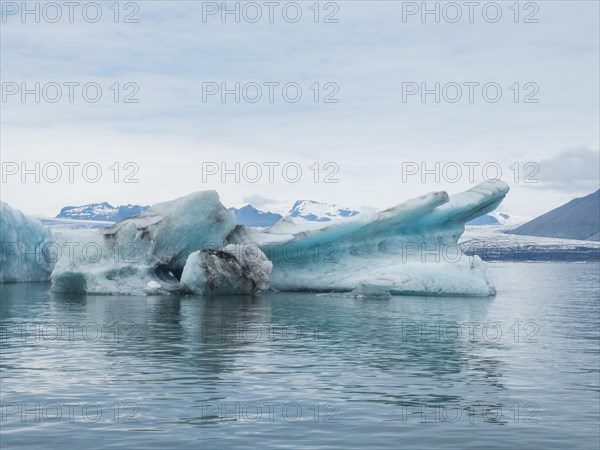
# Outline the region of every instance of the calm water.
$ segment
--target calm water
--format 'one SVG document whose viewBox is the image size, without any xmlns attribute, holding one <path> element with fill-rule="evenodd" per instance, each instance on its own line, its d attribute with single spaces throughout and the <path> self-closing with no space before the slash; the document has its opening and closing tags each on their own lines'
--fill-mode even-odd
<svg viewBox="0 0 600 450">
<path fill-rule="evenodd" d="M 148 448 L 287 447 L 320 448 L 365 446 L 395 448 L 599 448 L 600 311 L 599 306 L 600 271 L 598 264 L 504 264 L 491 265 L 499 295 L 492 298 L 339 298 L 302 294 L 276 294 L 211 298 L 61 296 L 48 293 L 48 284 L 1 285 L 2 350 L 2 448 L 80 448 L 111 447 Z"/>
</svg>

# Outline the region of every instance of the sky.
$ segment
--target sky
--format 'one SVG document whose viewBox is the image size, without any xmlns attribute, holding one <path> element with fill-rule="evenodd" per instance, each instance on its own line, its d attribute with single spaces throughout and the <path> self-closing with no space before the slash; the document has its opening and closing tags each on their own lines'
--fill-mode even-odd
<svg viewBox="0 0 600 450">
<path fill-rule="evenodd" d="M 499 210 L 531 218 L 600 188 L 599 1 L 568 1 L 508 2 L 483 2 L 471 12 L 465 2 L 429 2 L 426 8 L 440 13 L 422 16 L 422 2 L 367 1 L 279 2 L 271 12 L 266 2 L 227 2 L 227 9 L 241 12 L 222 16 L 218 2 L 151 1 L 99 2 L 99 11 L 84 1 L 71 13 L 63 3 L 27 2 L 28 9 L 41 12 L 22 15 L 22 2 L 3 2 L 0 23 L 0 76 L 2 84 L 0 111 L 1 200 L 28 214 L 55 216 L 62 206 L 107 201 L 113 204 L 151 204 L 206 189 L 217 189 L 224 205 L 238 207 L 249 202 L 262 209 L 284 212 L 298 199 L 312 199 L 357 208 L 386 208 L 430 191 L 445 190 L 452 194 L 499 175 L 512 189 Z"/>
</svg>

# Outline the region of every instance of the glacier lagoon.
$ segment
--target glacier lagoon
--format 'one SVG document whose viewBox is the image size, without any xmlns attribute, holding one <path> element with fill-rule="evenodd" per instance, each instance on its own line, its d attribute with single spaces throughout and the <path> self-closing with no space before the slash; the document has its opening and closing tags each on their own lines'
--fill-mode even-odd
<svg viewBox="0 0 600 450">
<path fill-rule="evenodd" d="M 377 293 L 381 295 L 405 294 L 490 296 L 497 292 L 486 265 L 478 256 L 467 257 L 458 246 L 458 240 L 464 231 L 466 222 L 494 210 L 510 190 L 504 182 L 483 182 L 465 192 L 450 196 L 444 191 L 430 193 L 376 213 L 349 215 L 340 221 L 300 225 L 288 216 L 267 229 L 254 229 L 236 225 L 236 216 L 222 205 L 215 191 L 196 192 L 175 200 L 156 204 L 142 213 L 102 230 L 70 230 L 45 236 L 19 230 L 42 230 L 41 226 L 20 216 L 3 203 L 2 228 L 10 238 L 22 240 L 2 242 L 3 268 L 0 272 L 0 281 L 18 281 L 13 274 L 22 272 L 24 281 L 36 281 L 29 272 L 40 273 L 39 280 L 51 279 L 53 292 L 104 294 L 153 295 L 187 292 L 197 293 L 246 294 L 263 290 L 344 293 L 358 296 Z M 65 247 L 70 251 L 66 256 L 61 253 Z M 38 256 L 34 249 L 43 247 Z"/>
<path fill-rule="evenodd" d="M 598 342 L 600 273 L 598 263 L 558 264 L 483 263 L 478 257 L 467 257 L 457 246 L 468 220 L 495 209 L 508 191 L 506 185 L 485 183 L 461 194 L 431 193 L 389 209 L 336 222 L 301 226 L 289 217 L 264 230 L 237 226 L 233 214 L 222 206 L 215 191 L 206 191 L 154 206 L 142 214 L 104 229 L 45 228 L 2 203 L 3 259 L 1 279 L 26 283 L 0 283 L 0 313 L 2 388 L 0 395 L 3 445 L 19 447 L 56 446 L 75 449 L 84 446 L 187 448 L 209 447 L 227 434 L 229 448 L 301 446 L 315 448 L 370 446 L 380 447 L 501 448 L 598 448 L 599 395 Z M 72 255 L 52 260 L 54 250 L 84 246 L 97 253 Z M 45 249 L 41 259 L 31 249 L 37 245 Z"/>
<path fill-rule="evenodd" d="M 598 337 L 600 272 L 598 263 L 490 263 L 490 270 L 498 290 L 495 297 L 437 296 L 329 297 L 311 293 L 267 293 L 213 297 L 189 295 L 113 296 L 51 293 L 49 283 L 0 284 L 0 307 L 2 355 L 2 445 L 20 448 L 94 448 L 100 445 L 115 448 L 206 448 L 226 445 L 230 448 L 318 448 L 370 446 L 380 448 L 558 448 L 597 449 L 600 399 Z"/>
</svg>

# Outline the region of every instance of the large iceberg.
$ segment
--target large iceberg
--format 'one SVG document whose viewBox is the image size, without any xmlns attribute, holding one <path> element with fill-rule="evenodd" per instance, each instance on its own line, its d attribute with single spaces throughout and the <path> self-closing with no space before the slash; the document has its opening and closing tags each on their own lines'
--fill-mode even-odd
<svg viewBox="0 0 600 450">
<path fill-rule="evenodd" d="M 0 273 L 0 282 L 26 282 L 45 281 L 49 279 L 53 264 L 52 259 L 46 251 L 50 246 L 46 246 L 50 239 L 50 233 L 37 221 L 28 218 L 19 211 L 11 208 L 8 204 L 0 201 L 0 230 L 1 250 Z"/>
<path fill-rule="evenodd" d="M 221 247 L 227 235 L 234 229 L 236 222 L 235 215 L 222 205 L 216 191 L 201 191 L 174 200 L 157 204 L 140 214 L 117 223 L 111 227 L 86 236 L 84 246 L 91 250 L 77 253 L 74 258 L 61 258 L 54 268 L 51 279 L 53 292 L 82 292 L 98 294 L 120 294 L 167 293 L 182 290 L 179 280 L 188 256 L 198 250 Z"/>
<path fill-rule="evenodd" d="M 302 291 L 356 295 L 420 294 L 425 295 L 494 295 L 495 288 L 485 263 L 476 256 L 466 256 L 458 247 L 458 240 L 464 231 L 466 222 L 494 210 L 510 189 L 504 182 L 484 182 L 465 192 L 449 197 L 446 192 L 433 192 L 377 213 L 365 212 L 334 221 L 304 224 L 287 217 L 266 229 L 251 229 L 236 224 L 236 216 L 222 205 L 216 192 L 204 191 L 155 205 L 143 213 L 122 221 L 107 229 L 61 236 L 62 244 L 80 251 L 58 259 L 51 273 L 52 290 L 56 292 L 81 292 L 99 294 L 152 294 L 182 292 L 209 294 L 253 293 L 261 290 Z M 11 212 L 1 226 L 15 233 L 23 227 L 27 242 L 43 242 L 47 237 L 44 230 Z M 43 277 L 44 271 L 31 266 L 3 269 L 2 273 L 19 272 L 19 279 Z"/>
<path fill-rule="evenodd" d="M 270 285 L 272 289 L 283 291 L 345 292 L 358 295 L 373 293 L 443 295 L 469 295 L 486 296 L 495 294 L 495 288 L 485 263 L 477 256 L 467 257 L 460 249 L 457 242 L 464 230 L 464 224 L 470 220 L 493 210 L 499 205 L 509 189 L 505 182 L 484 182 L 467 191 L 450 198 L 446 192 L 434 192 L 374 214 L 361 214 L 353 218 L 316 229 L 299 227 L 296 223 L 284 219 L 265 231 L 238 228 L 228 238 L 228 242 L 245 245 L 258 245 L 273 263 Z"/>
</svg>

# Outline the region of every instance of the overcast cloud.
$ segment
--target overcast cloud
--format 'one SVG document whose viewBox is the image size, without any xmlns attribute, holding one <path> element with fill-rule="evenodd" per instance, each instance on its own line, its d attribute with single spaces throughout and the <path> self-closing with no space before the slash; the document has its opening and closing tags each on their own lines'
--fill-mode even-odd
<svg viewBox="0 0 600 450">
<path fill-rule="evenodd" d="M 19 173 L 2 181 L 2 200 L 28 213 L 56 214 L 62 205 L 98 202 L 151 204 L 203 189 L 217 189 L 224 204 L 237 207 L 249 201 L 256 206 L 286 209 L 297 199 L 306 198 L 352 206 L 368 205 L 384 208 L 431 190 L 461 191 L 486 177 L 483 167 L 498 168 L 512 189 L 501 209 L 532 217 L 598 188 L 599 122 L 599 2 L 538 2 L 537 23 L 515 23 L 506 2 L 500 22 L 488 23 L 477 14 L 473 23 L 402 21 L 402 2 L 338 2 L 337 23 L 314 23 L 304 1 L 302 21 L 222 22 L 217 18 L 202 22 L 202 2 L 139 2 L 138 23 L 114 23 L 107 8 L 100 22 L 22 22 L 6 14 L 1 25 L 1 78 L 3 83 L 99 83 L 104 94 L 96 104 L 82 100 L 79 90 L 73 102 L 21 101 L 19 94 L 3 99 L 1 106 L 1 154 L 3 163 L 47 164 L 79 163 L 73 184 L 64 175 L 54 184 L 46 180 L 22 182 Z M 284 101 L 279 90 L 274 101 L 221 103 L 218 95 L 203 100 L 202 83 L 299 83 L 304 94 L 296 104 Z M 466 89 L 460 102 L 421 100 L 419 95 L 403 98 L 402 82 L 436 84 L 499 83 L 503 94 L 496 104 L 483 99 L 479 90 L 471 104 Z M 103 169 L 103 177 L 94 183 L 83 180 L 79 167 L 92 162 Z M 237 162 L 249 172 L 237 182 L 229 175 L 223 183 L 221 168 L 234 169 Z M 282 170 L 288 164 L 303 171 L 299 180 L 291 183 Z M 139 87 L 133 96 L 139 103 L 123 103 L 126 82 Z M 422 176 L 421 169 L 435 169 L 438 162 L 442 177 Z M 220 173 L 202 176 L 207 163 L 216 163 Z M 537 184 L 523 181 L 532 167 L 535 163 Z M 405 169 L 416 164 L 420 172 L 406 177 Z M 264 170 L 258 180 L 250 180 L 258 164 Z M 318 81 L 319 101 L 315 103 L 311 87 Z M 479 163 L 471 177 L 464 163 Z M 119 102 L 114 102 L 114 83 L 119 83 Z M 451 170 L 458 166 L 464 170 L 456 180 Z M 329 93 L 338 103 L 323 103 Z M 539 102 L 525 103 L 526 96 Z"/>
<path fill-rule="evenodd" d="M 600 188 L 599 184 L 600 174 L 600 159 L 599 152 L 584 148 L 580 148 L 563 151 L 553 158 L 540 160 L 540 187 L 561 191 L 574 192 L 591 192 Z"/>
</svg>

